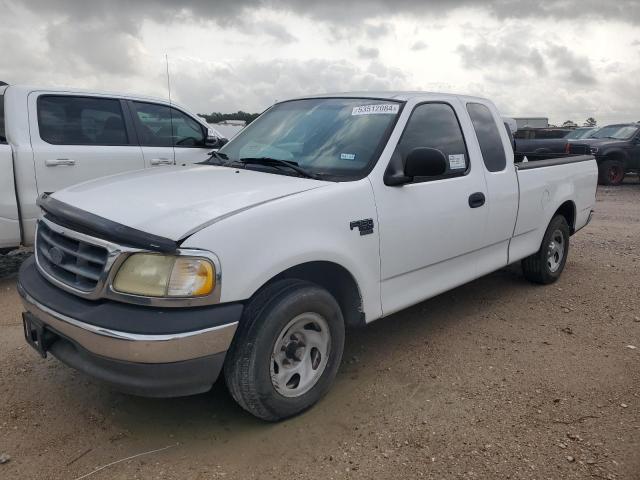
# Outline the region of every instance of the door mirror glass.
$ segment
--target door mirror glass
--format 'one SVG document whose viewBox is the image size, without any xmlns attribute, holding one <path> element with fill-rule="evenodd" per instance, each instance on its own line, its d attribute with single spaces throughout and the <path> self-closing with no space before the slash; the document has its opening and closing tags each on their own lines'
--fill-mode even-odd
<svg viewBox="0 0 640 480">
<path fill-rule="evenodd" d="M 410 151 L 405 161 L 404 173 L 406 177 L 432 177 L 444 175 L 447 170 L 447 162 L 443 153 L 438 149 L 422 147 L 418 147 Z"/>
</svg>

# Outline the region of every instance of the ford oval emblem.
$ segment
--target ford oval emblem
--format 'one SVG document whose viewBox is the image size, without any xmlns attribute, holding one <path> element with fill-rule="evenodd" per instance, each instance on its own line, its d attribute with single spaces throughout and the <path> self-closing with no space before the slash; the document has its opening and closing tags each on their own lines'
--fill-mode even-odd
<svg viewBox="0 0 640 480">
<path fill-rule="evenodd" d="M 56 247 L 52 247 L 48 252 L 51 262 L 55 264 L 56 265 L 60 265 L 62 262 L 64 258 L 64 253 L 60 248 Z"/>
</svg>

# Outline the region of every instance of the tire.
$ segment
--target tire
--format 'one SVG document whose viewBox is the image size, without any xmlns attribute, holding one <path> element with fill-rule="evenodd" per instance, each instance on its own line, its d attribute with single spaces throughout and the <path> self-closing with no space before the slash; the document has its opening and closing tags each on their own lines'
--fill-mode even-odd
<svg viewBox="0 0 640 480">
<path fill-rule="evenodd" d="M 625 176 L 624 167 L 623 162 L 616 160 L 606 160 L 599 165 L 598 173 L 599 171 L 598 179 L 600 184 L 603 185 L 616 186 L 621 184 Z"/>
<path fill-rule="evenodd" d="M 565 217 L 561 215 L 557 215 L 551 221 L 548 226 L 544 236 L 539 251 L 522 260 L 522 265 L 523 273 L 526 279 L 534 283 L 543 284 L 550 284 L 556 281 L 560 276 L 565 266 L 569 250 L 569 244 L 570 230 Z"/>
<path fill-rule="evenodd" d="M 225 360 L 224 373 L 227 386 L 232 396 L 241 407 L 260 419 L 267 421 L 278 421 L 294 416 L 308 409 L 321 399 L 332 385 L 342 358 L 345 333 L 343 317 L 339 305 L 329 292 L 313 283 L 295 279 L 283 279 L 275 282 L 256 294 L 248 304 Z"/>
</svg>

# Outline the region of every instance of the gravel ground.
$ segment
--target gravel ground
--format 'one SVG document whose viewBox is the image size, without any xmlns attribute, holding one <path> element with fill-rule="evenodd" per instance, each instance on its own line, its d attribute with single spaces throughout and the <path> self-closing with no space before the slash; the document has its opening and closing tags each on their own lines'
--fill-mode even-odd
<svg viewBox="0 0 640 480">
<path fill-rule="evenodd" d="M 41 360 L 23 341 L 14 277 L 0 279 L 0 479 L 77 479 L 97 468 L 144 452 L 165 449 L 116 463 L 90 475 L 90 479 L 108 479 L 395 478 L 640 479 L 640 186 L 636 179 L 619 188 L 600 188 L 594 222 L 573 238 L 567 267 L 559 283 L 544 287 L 527 284 L 516 267 L 506 268 L 348 335 L 344 362 L 331 393 L 310 412 L 281 424 L 265 424 L 248 415 L 235 405 L 220 383 L 208 394 L 178 399 L 143 399 L 115 393 L 51 359 Z M 2 453 L 11 458 L 3 465 Z"/>
</svg>

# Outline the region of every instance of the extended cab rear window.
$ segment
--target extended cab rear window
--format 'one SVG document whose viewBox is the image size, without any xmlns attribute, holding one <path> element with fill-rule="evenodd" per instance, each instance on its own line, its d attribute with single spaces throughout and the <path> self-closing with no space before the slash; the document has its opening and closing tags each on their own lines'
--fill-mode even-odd
<svg viewBox="0 0 640 480">
<path fill-rule="evenodd" d="M 7 143 L 5 130 L 4 109 L 4 95 L 0 93 L 0 143 Z"/>
<path fill-rule="evenodd" d="M 498 172 L 506 169 L 506 158 L 503 143 L 495 120 L 489 109 L 484 105 L 477 103 L 468 103 L 467 107 L 480 147 L 484 163 L 488 171 L 493 172 Z"/>
<path fill-rule="evenodd" d="M 38 121 L 41 138 L 46 142 L 59 145 L 100 145 L 104 146 L 125 145 L 129 143 L 120 101 L 116 99 L 60 95 L 43 95 L 38 100 Z"/>
</svg>

